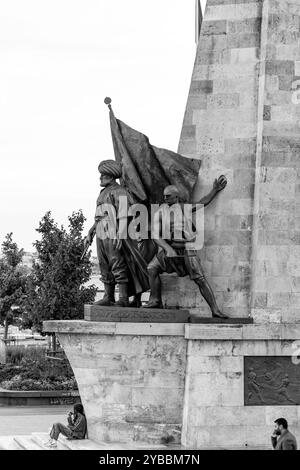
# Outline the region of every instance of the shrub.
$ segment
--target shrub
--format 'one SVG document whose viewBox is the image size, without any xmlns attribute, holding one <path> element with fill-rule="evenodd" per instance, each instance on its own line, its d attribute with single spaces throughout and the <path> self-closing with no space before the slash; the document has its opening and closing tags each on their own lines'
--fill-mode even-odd
<svg viewBox="0 0 300 470">
<path fill-rule="evenodd" d="M 68 360 L 64 354 L 60 361 L 45 358 L 45 349 L 41 348 L 34 348 L 10 347 L 7 357 L 10 362 L 0 368 L 0 387 L 10 390 L 77 390 L 78 388 L 73 372 Z"/>
<path fill-rule="evenodd" d="M 40 238 L 34 244 L 38 258 L 33 264 L 31 274 L 27 279 L 26 288 L 26 295 L 23 301 L 23 326 L 30 327 L 34 326 L 37 331 L 42 331 L 42 322 L 46 320 L 57 320 L 61 319 L 68 320 L 84 318 L 84 304 L 94 301 L 97 289 L 95 285 L 86 286 L 86 282 L 89 281 L 92 271 L 92 265 L 90 261 L 90 252 L 82 257 L 84 246 L 83 230 L 85 219 L 81 210 L 73 213 L 68 219 L 69 223 L 67 229 L 57 224 L 52 217 L 51 213 L 47 212 L 41 221 L 37 230 Z"/>
<path fill-rule="evenodd" d="M 6 357 L 7 363 L 16 365 L 20 365 L 24 361 L 41 361 L 45 359 L 45 349 L 42 347 L 36 347 L 14 346 L 8 346 L 6 352 Z"/>
<path fill-rule="evenodd" d="M 6 359 L 7 363 L 15 365 L 19 365 L 21 361 L 24 354 L 25 348 L 25 347 L 16 346 L 14 347 L 9 346 L 6 350 Z"/>
</svg>

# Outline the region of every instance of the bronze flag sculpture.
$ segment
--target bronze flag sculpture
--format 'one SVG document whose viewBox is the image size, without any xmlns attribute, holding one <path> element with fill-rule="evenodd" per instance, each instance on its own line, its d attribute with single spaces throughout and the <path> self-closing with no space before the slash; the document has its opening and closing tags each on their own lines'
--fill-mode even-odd
<svg viewBox="0 0 300 470">
<path fill-rule="evenodd" d="M 191 202 L 192 193 L 198 177 L 201 161 L 188 158 L 166 149 L 162 149 L 151 145 L 147 136 L 133 129 L 115 117 L 111 105 L 111 99 L 106 97 L 105 102 L 109 108 L 111 130 L 115 156 L 115 160 L 104 160 L 99 165 L 101 191 L 97 200 L 95 221 L 85 240 L 85 251 L 96 233 L 97 251 L 101 275 L 105 290 L 104 298 L 96 304 L 106 306 L 116 305 L 124 307 L 129 305 L 129 296 L 134 295 L 132 306 L 141 307 L 141 294 L 151 287 L 149 308 L 162 308 L 159 274 L 163 272 L 175 272 L 183 276 L 188 274 L 198 285 L 201 293 L 210 306 L 213 316 L 226 317 L 217 307 L 213 293 L 204 276 L 199 258 L 192 258 L 186 249 L 184 240 L 179 248 L 173 245 L 174 240 L 157 238 L 148 232 L 146 237 L 133 239 L 127 236 L 120 236 L 119 229 L 121 225 L 127 227 L 132 217 L 125 213 L 120 214 L 120 199 L 126 197 L 128 208 L 136 203 L 143 204 L 148 210 L 148 216 L 151 227 L 151 205 L 171 202 L 177 204 L 180 196 L 180 204 Z M 214 184 L 213 190 L 199 202 L 206 205 L 225 187 L 227 182 L 222 175 Z M 103 233 L 109 231 L 113 225 L 116 230 L 113 236 L 103 238 Z M 114 293 L 116 284 L 119 284 L 119 301 L 115 303 Z M 115 218 L 109 217 L 107 203 L 115 210 Z M 121 184 L 117 183 L 118 178 Z"/>
<path fill-rule="evenodd" d="M 184 201 L 189 202 L 191 199 L 193 189 L 197 181 L 201 162 L 201 160 L 191 159 L 166 149 L 156 147 L 150 144 L 148 137 L 141 133 L 133 129 L 115 117 L 110 102 L 110 98 L 106 98 L 105 102 L 109 106 L 110 121 L 113 145 L 114 147 L 115 159 L 122 164 L 122 175 L 121 182 L 130 192 L 136 201 L 148 205 L 159 203 L 163 203 L 163 190 L 168 185 L 176 185 Z"/>
</svg>

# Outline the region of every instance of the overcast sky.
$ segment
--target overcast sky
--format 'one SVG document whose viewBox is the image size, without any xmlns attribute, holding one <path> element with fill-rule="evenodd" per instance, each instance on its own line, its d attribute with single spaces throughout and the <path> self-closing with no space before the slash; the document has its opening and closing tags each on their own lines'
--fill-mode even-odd
<svg viewBox="0 0 300 470">
<path fill-rule="evenodd" d="M 1 161 L 0 184 L 0 242 L 7 232 L 13 232 L 15 241 L 26 250 L 33 251 L 32 243 L 37 237 L 35 229 L 46 211 L 51 210 L 56 221 L 65 224 L 72 211 L 82 209 L 87 218 L 86 229 L 93 223 L 95 203 L 99 190 L 98 164 L 102 159 L 113 158 L 113 154 L 107 108 L 103 103 L 105 96 L 110 96 L 116 116 L 131 126 L 145 133 L 153 144 L 177 151 L 195 54 L 194 29 L 194 0 L 0 0 L 0 155 Z"/>
</svg>

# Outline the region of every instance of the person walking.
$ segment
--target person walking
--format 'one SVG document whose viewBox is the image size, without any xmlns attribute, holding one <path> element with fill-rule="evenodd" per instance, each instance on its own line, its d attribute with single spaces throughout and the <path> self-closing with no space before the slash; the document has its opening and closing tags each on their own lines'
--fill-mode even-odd
<svg viewBox="0 0 300 470">
<path fill-rule="evenodd" d="M 67 417 L 68 424 L 67 426 L 59 422 L 53 424 L 52 428 L 50 432 L 50 436 L 49 441 L 45 443 L 45 446 L 52 448 L 57 448 L 57 441 L 60 433 L 67 437 L 69 440 L 76 439 L 84 439 L 87 433 L 87 424 L 85 415 L 83 407 L 81 403 L 74 404 L 74 411 L 69 413 Z"/>
<path fill-rule="evenodd" d="M 271 439 L 272 445 L 275 450 L 297 450 L 297 442 L 295 437 L 288 429 L 288 421 L 284 418 L 280 418 L 275 420 L 275 426 L 272 436 L 271 434 Z"/>
</svg>

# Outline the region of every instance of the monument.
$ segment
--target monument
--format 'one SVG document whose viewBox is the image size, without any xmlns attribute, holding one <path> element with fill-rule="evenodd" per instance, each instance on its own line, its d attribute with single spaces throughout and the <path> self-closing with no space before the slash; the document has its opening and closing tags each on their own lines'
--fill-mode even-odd
<svg viewBox="0 0 300 470">
<path fill-rule="evenodd" d="M 230 319 L 206 323 L 210 313 L 196 286 L 187 279 L 168 274 L 162 274 L 162 300 L 165 307 L 177 307 L 197 316 L 202 323 L 190 323 L 187 317 L 173 322 L 169 314 L 167 321 L 122 321 L 121 316 L 114 321 L 95 321 L 88 305 L 84 321 L 50 321 L 44 323 L 44 331 L 56 332 L 73 368 L 88 421 L 89 437 L 93 440 L 128 444 L 146 442 L 155 444 L 170 441 L 191 448 L 231 448 L 258 447 L 271 448 L 270 439 L 275 419 L 284 415 L 296 436 L 300 436 L 299 360 L 300 350 L 300 277 L 299 172 L 300 58 L 300 0 L 250 0 L 243 2 L 232 0 L 207 0 L 178 151 L 184 156 L 202 161 L 193 201 L 206 194 L 217 173 L 225 175 L 228 182 L 226 190 L 205 209 L 205 240 L 200 255 L 203 267 L 222 310 Z"/>
</svg>

